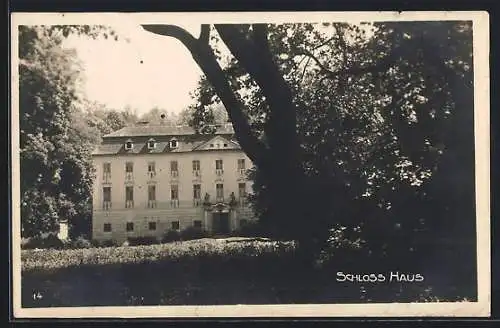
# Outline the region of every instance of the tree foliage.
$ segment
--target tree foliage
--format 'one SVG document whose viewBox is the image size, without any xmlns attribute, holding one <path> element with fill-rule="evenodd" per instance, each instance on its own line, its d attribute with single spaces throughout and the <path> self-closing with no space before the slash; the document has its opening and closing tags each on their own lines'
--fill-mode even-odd
<svg viewBox="0 0 500 328">
<path fill-rule="evenodd" d="M 472 29 L 470 23 L 449 21 L 363 24 L 265 24 L 203 26 L 198 39 L 175 25 L 146 25 L 145 30 L 179 39 L 189 50 L 205 74 L 196 93 L 198 103 L 192 117 L 193 122 L 210 121 L 209 105 L 216 103 L 224 104 L 241 146 L 255 164 L 253 200 L 262 223 L 268 231 L 279 237 L 297 239 L 306 251 L 325 249 L 339 230 L 344 238 L 380 257 L 407 258 L 422 247 L 421 257 L 427 251 L 423 246 L 438 238 L 474 239 L 474 155 L 472 83 Z M 214 38 L 226 45 L 231 55 L 223 65 Z"/>
<path fill-rule="evenodd" d="M 62 48 L 63 38 L 69 33 L 85 33 L 95 37 L 102 27 L 82 26 L 19 26 L 19 85 L 21 196 L 21 224 L 23 237 L 33 237 L 44 233 L 57 231 L 60 220 L 69 220 L 71 234 L 89 233 L 91 211 L 90 198 L 93 175 L 90 157 L 90 151 L 97 141 L 95 131 L 85 123 L 79 103 L 81 99 L 79 88 L 80 68 L 74 51 Z"/>
</svg>

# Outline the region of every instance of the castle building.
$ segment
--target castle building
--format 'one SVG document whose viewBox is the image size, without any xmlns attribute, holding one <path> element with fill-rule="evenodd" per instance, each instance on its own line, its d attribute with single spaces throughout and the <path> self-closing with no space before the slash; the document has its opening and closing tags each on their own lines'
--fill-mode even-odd
<svg viewBox="0 0 500 328">
<path fill-rule="evenodd" d="M 247 177 L 248 169 L 252 168 L 252 163 L 242 150 L 234 137 L 234 132 L 231 125 L 218 126 L 214 134 L 198 134 L 189 126 L 170 126 L 159 123 L 140 122 L 136 125 L 126 127 L 104 136 L 102 142 L 93 153 L 93 161 L 96 173 L 93 192 L 92 238 L 96 240 L 113 240 L 121 242 L 133 237 L 153 237 L 160 238 L 170 230 L 182 231 L 190 226 L 217 234 L 225 234 L 239 229 L 244 223 L 254 218 L 245 196 L 251 189 L 251 182 Z"/>
</svg>

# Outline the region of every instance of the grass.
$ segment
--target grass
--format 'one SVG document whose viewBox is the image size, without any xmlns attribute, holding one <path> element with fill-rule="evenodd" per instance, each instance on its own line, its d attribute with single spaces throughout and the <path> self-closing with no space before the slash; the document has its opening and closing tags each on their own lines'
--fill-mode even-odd
<svg viewBox="0 0 500 328">
<path fill-rule="evenodd" d="M 313 268 L 305 269 L 295 256 L 293 243 L 259 240 L 230 238 L 218 240 L 205 239 L 156 245 L 60 250 L 23 250 L 21 254 L 22 262 L 22 302 L 24 307 L 81 306 L 172 305 L 264 304 L 386 302 L 397 301 L 404 302 L 456 298 L 459 293 L 451 288 L 445 292 L 433 290 L 432 276 L 427 276 L 425 283 L 417 284 L 400 283 L 382 284 L 342 283 L 336 282 L 336 271 L 346 269 L 332 266 L 321 269 Z"/>
</svg>

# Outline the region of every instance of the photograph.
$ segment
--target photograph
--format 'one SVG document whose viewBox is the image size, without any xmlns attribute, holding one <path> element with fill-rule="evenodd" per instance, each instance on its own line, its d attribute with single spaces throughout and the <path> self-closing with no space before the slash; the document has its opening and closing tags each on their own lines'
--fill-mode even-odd
<svg viewBox="0 0 500 328">
<path fill-rule="evenodd" d="M 407 317 L 430 316 L 486 317 L 490 315 L 489 21 L 487 12 L 375 12 L 11 13 L 11 116 L 12 181 L 11 198 L 12 299 L 15 318 L 121 317 L 125 318 L 218 317 Z"/>
</svg>

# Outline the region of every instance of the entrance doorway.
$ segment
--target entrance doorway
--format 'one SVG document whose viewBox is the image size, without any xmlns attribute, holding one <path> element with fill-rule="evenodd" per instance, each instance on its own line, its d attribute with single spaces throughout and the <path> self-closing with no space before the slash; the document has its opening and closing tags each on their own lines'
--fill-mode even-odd
<svg viewBox="0 0 500 328">
<path fill-rule="evenodd" d="M 229 213 L 217 212 L 213 212 L 213 232 L 218 233 L 224 234 L 230 232 L 229 221 Z"/>
</svg>

